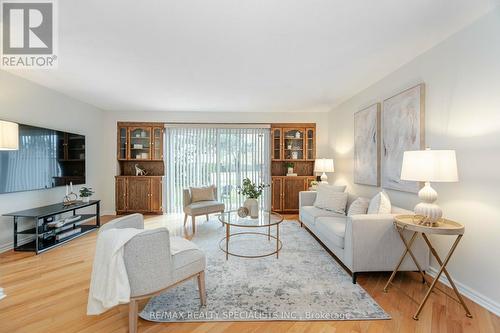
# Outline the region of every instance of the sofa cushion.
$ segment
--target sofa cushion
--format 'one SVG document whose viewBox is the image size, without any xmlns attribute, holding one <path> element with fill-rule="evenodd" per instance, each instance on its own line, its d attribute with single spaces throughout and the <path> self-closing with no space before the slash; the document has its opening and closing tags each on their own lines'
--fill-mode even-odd
<svg viewBox="0 0 500 333">
<path fill-rule="evenodd" d="M 183 279 L 187 276 L 193 275 L 204 270 L 206 266 L 206 257 L 203 251 L 195 244 L 181 237 L 170 237 L 170 244 L 173 267 L 173 282 L 177 282 Z"/>
<path fill-rule="evenodd" d="M 368 206 L 369 208 L 370 199 L 362 197 L 358 197 L 357 199 L 352 202 L 348 210 L 347 216 L 349 216 L 361 214 L 367 214 Z"/>
<path fill-rule="evenodd" d="M 314 204 L 315 207 L 328 210 L 339 213 L 345 214 L 346 204 L 347 206 L 348 193 L 344 192 L 346 186 L 334 186 L 322 184 L 318 186 L 316 198 Z"/>
<path fill-rule="evenodd" d="M 316 221 L 316 226 L 317 230 L 323 234 L 332 244 L 344 250 L 345 241 L 344 243 L 345 236 L 346 222 L 346 217 L 344 216 L 342 217 L 339 216 L 335 217 L 319 217 Z"/>
<path fill-rule="evenodd" d="M 201 215 L 224 211 L 225 207 L 224 203 L 223 203 L 216 201 L 199 201 L 201 202 L 196 202 L 184 207 L 184 212 L 189 215 Z"/>
<path fill-rule="evenodd" d="M 315 220 L 319 217 L 345 217 L 345 215 L 326 210 L 322 209 L 312 206 L 303 206 L 300 210 L 300 217 L 301 221 L 306 222 L 315 222 Z"/>
<path fill-rule="evenodd" d="M 367 214 L 390 214 L 391 212 L 391 203 L 389 198 L 387 194 L 383 191 L 381 192 L 380 192 L 372 198 L 369 204 L 368 210 Z"/>
<path fill-rule="evenodd" d="M 215 199 L 214 187 L 213 186 L 209 186 L 207 187 L 202 187 L 196 188 L 192 187 L 190 188 L 191 194 L 191 202 L 193 203 L 203 201 L 214 201 Z"/>
</svg>

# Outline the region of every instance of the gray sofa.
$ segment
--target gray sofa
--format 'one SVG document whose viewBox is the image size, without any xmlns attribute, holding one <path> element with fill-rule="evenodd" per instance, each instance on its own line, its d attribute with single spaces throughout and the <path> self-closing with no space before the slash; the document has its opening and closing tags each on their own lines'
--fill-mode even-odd
<svg viewBox="0 0 500 333">
<path fill-rule="evenodd" d="M 313 207 L 317 192 L 311 191 L 301 191 L 299 195 L 299 221 L 323 243 L 352 274 L 353 283 L 356 283 L 357 272 L 393 271 L 404 250 L 404 246 L 393 224 L 395 214 L 413 214 L 409 211 L 393 205 L 391 214 L 368 214 L 348 216 L 330 211 Z M 422 238 L 417 238 L 413 245 L 412 250 L 423 270 L 427 270 L 429 265 L 429 251 Z M 399 270 L 405 271 L 419 271 L 408 254 Z M 349 197 L 348 207 L 355 198 Z M 410 232 L 404 234 L 408 240 Z"/>
</svg>

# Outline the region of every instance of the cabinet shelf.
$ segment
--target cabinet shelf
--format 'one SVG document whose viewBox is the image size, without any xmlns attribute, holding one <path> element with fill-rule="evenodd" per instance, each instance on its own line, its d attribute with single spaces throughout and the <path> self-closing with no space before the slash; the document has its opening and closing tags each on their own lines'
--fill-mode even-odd
<svg viewBox="0 0 500 333">
<path fill-rule="evenodd" d="M 148 156 L 144 158 L 138 158 L 142 161 L 147 160 L 163 160 L 163 142 L 164 124 L 154 123 L 123 123 L 118 123 L 117 146 L 117 157 L 118 161 L 139 160 L 135 157 L 135 153 L 139 151 L 148 153 Z M 134 145 L 144 146 L 141 148 L 134 148 Z M 135 135 L 139 133 L 140 137 Z M 142 136 L 145 132 L 146 136 Z"/>
</svg>

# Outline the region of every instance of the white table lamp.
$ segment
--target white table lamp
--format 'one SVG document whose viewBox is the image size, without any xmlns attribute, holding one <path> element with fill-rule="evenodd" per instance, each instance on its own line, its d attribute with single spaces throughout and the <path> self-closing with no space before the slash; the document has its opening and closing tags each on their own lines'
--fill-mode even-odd
<svg viewBox="0 0 500 333">
<path fill-rule="evenodd" d="M 0 120 L 0 150 L 19 150 L 19 135 L 18 124 L 13 122 L 3 121 Z"/>
<path fill-rule="evenodd" d="M 326 172 L 334 172 L 334 163 L 333 159 L 316 159 L 315 161 L 314 172 L 322 173 L 321 179 L 321 183 L 328 183 L 328 178 L 326 174 Z"/>
<path fill-rule="evenodd" d="M 435 202 L 438 196 L 436 191 L 431 187 L 430 182 L 458 182 L 458 176 L 455 150 L 432 150 L 428 149 L 421 151 L 408 151 L 404 152 L 401 175 L 401 180 L 416 181 L 421 181 L 425 182 L 425 186 L 419 191 L 418 195 L 422 202 L 416 205 L 414 209 L 415 214 L 420 215 L 425 217 L 424 223 L 435 226 L 435 222 L 442 217 L 442 210 Z"/>
</svg>

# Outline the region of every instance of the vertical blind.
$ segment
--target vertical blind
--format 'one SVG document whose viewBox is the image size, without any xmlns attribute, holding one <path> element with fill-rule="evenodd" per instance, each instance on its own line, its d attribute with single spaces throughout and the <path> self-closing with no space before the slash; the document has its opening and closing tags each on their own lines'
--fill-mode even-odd
<svg viewBox="0 0 500 333">
<path fill-rule="evenodd" d="M 241 206 L 245 198 L 237 194 L 236 187 L 241 184 L 244 178 L 248 178 L 257 183 L 270 184 L 270 128 L 234 128 L 196 127 L 174 127 L 166 129 L 166 148 L 165 161 L 167 170 L 166 185 L 166 196 L 168 213 L 179 213 L 183 211 L 182 200 L 182 192 L 184 188 L 213 185 L 217 186 L 218 200 L 225 202 L 226 210 L 235 209 Z M 266 188 L 260 199 L 261 207 L 270 209 L 270 188 Z"/>
<path fill-rule="evenodd" d="M 32 128 L 28 130 L 24 127 L 20 125 L 19 132 L 19 150 L 0 155 L 0 192 L 12 192 L 29 190 L 33 188 L 53 188 L 55 176 L 60 175 L 61 171 L 58 161 L 57 142 L 58 139 L 55 131 L 41 128 L 37 129 Z"/>
</svg>

